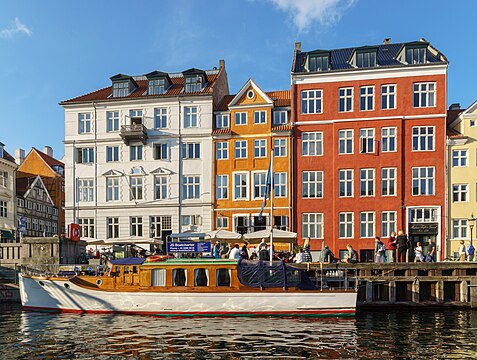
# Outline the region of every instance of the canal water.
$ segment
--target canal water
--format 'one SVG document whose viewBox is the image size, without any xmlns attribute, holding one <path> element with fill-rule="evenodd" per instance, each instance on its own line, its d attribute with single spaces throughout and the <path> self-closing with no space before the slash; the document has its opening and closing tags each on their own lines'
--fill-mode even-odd
<svg viewBox="0 0 477 360">
<path fill-rule="evenodd" d="M 378 359 L 414 358 L 439 359 L 477 359 L 477 311 L 463 310 L 439 310 L 359 311 L 354 318 L 328 319 L 293 318 L 163 318 L 150 316 L 54 314 L 22 311 L 19 306 L 0 304 L 0 359 L 140 359 L 245 359 L 267 358 L 294 359 L 353 359 L 357 358 Z"/>
</svg>

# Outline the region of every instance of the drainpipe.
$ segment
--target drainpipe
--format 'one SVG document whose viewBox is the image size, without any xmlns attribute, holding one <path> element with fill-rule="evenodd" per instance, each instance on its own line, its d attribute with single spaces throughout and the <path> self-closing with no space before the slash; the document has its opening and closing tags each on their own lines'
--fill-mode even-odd
<svg viewBox="0 0 477 360">
<path fill-rule="evenodd" d="M 94 108 L 94 119 L 95 123 L 94 132 L 95 155 L 95 160 L 94 164 L 95 164 L 94 170 L 95 188 L 94 186 L 95 191 L 94 196 L 94 205 L 95 203 L 94 211 L 95 215 L 94 216 L 94 237 L 97 238 L 98 218 L 97 219 L 98 211 L 97 209 L 98 205 L 98 189 L 97 191 L 98 185 L 98 177 L 97 175 L 98 171 L 97 140 L 97 110 L 96 103 L 92 101 L 92 104 Z"/>
<path fill-rule="evenodd" d="M 182 229 L 182 195 L 183 197 L 182 190 L 182 176 L 183 170 L 182 147 L 182 130 L 181 113 L 182 113 L 180 97 L 178 95 L 177 99 L 179 107 L 178 118 L 178 135 L 179 155 L 178 184 L 179 188 L 178 195 L 179 193 L 178 214 L 179 218 L 178 221 L 179 227 L 178 232 L 181 233 Z"/>
<path fill-rule="evenodd" d="M 72 165 L 73 163 L 72 170 L 73 190 L 73 223 L 76 223 L 76 218 L 77 218 L 76 214 L 77 208 L 76 210 L 77 199 L 77 195 L 76 191 L 77 187 L 77 183 L 75 171 L 77 156 L 76 151 L 75 140 L 73 140 L 73 158 Z"/>
</svg>

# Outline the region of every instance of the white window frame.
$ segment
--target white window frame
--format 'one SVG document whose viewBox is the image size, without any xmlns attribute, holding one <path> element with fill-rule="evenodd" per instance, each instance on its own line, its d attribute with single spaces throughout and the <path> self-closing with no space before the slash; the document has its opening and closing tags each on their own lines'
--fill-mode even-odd
<svg viewBox="0 0 477 360">
<path fill-rule="evenodd" d="M 229 198 L 229 194 L 228 187 L 229 176 L 226 174 L 219 174 L 221 175 L 216 175 L 216 199 L 219 200 L 224 200 Z"/>
<path fill-rule="evenodd" d="M 166 142 L 162 142 L 164 143 L 154 143 L 153 146 L 153 156 L 154 160 L 166 160 L 166 161 L 170 160 L 170 144 Z"/>
<path fill-rule="evenodd" d="M 287 173 L 285 172 L 274 172 L 273 189 L 273 194 L 274 198 L 286 198 L 287 196 Z"/>
<path fill-rule="evenodd" d="M 87 112 L 85 113 L 78 113 L 78 134 L 88 134 L 92 132 L 91 113 Z"/>
<path fill-rule="evenodd" d="M 95 223 L 94 218 L 78 218 L 78 223 L 80 226 L 80 236 L 83 237 L 91 238 L 95 238 Z"/>
<path fill-rule="evenodd" d="M 234 123 L 236 126 L 247 125 L 247 112 L 235 112 L 234 117 Z"/>
<path fill-rule="evenodd" d="M 338 89 L 338 112 L 341 113 L 349 112 L 353 112 L 354 104 L 354 91 L 353 87 L 343 87 Z"/>
<path fill-rule="evenodd" d="M 391 167 L 389 168 L 382 168 L 381 171 L 381 196 L 396 196 L 397 192 L 397 168 Z M 393 189 L 393 192 L 391 193 L 390 189 Z"/>
<path fill-rule="evenodd" d="M 375 195 L 375 169 L 373 168 L 363 168 L 365 169 L 360 169 L 360 197 L 374 197 Z M 363 184 L 364 186 L 365 194 L 363 194 Z"/>
<path fill-rule="evenodd" d="M 216 228 L 219 229 L 227 229 L 229 226 L 229 218 L 227 217 L 222 216 L 218 216 L 216 219 Z"/>
<path fill-rule="evenodd" d="M 360 153 L 365 153 L 374 154 L 375 152 L 375 129 L 373 128 L 364 128 L 360 129 Z"/>
<path fill-rule="evenodd" d="M 130 200 L 132 201 L 143 200 L 144 198 L 144 180 L 143 176 L 130 176 Z"/>
<path fill-rule="evenodd" d="M 193 159 L 201 159 L 201 143 L 199 142 L 185 142 L 181 144 L 183 145 L 181 150 L 182 154 L 182 159 L 192 160 Z"/>
<path fill-rule="evenodd" d="M 267 191 L 267 171 L 252 171 L 252 200 L 256 200 L 263 199 L 266 191 Z M 258 190 L 259 194 L 257 196 L 256 194 L 256 190 Z"/>
<path fill-rule="evenodd" d="M 374 92 L 375 87 L 373 86 L 361 86 L 360 89 L 360 111 L 373 111 L 375 107 Z M 364 108 L 363 105 L 363 100 L 364 102 Z M 371 105 L 370 103 L 369 101 L 371 101 Z"/>
<path fill-rule="evenodd" d="M 301 219 L 302 221 L 302 237 L 308 237 L 312 239 L 324 239 L 323 228 L 323 223 L 324 213 L 302 213 Z"/>
<path fill-rule="evenodd" d="M 94 163 L 95 155 L 94 147 L 86 147 L 84 148 L 78 148 L 76 149 L 77 163 L 84 164 L 89 164 Z"/>
<path fill-rule="evenodd" d="M 139 145 L 130 145 L 130 149 L 129 153 L 130 157 L 130 161 L 142 161 L 143 159 L 143 152 L 144 146 L 141 144 L 137 144 Z"/>
<path fill-rule="evenodd" d="M 455 203 L 469 202 L 469 185 L 467 184 L 453 184 L 452 187 L 452 202 Z"/>
<path fill-rule="evenodd" d="M 349 239 L 354 237 L 354 213 L 352 212 L 339 212 L 338 215 L 338 237 L 341 239 Z M 343 228 L 344 231 L 342 231 L 342 226 Z"/>
<path fill-rule="evenodd" d="M 235 140 L 234 143 L 234 158 L 237 159 L 246 159 L 248 156 L 248 144 L 247 140 Z M 243 152 L 245 152 L 245 154 L 243 157 Z M 239 156 L 237 156 L 237 154 L 241 155 Z"/>
<path fill-rule="evenodd" d="M 218 141 L 220 142 L 216 142 L 216 160 L 224 160 L 228 159 L 228 148 L 229 142 L 227 141 Z"/>
<path fill-rule="evenodd" d="M 464 149 L 454 149 L 456 150 L 452 150 L 452 167 L 467 167 L 469 162 L 468 159 L 468 150 Z"/>
<path fill-rule="evenodd" d="M 107 111 L 106 114 L 106 132 L 110 133 L 114 132 L 118 132 L 120 129 L 120 115 L 119 111 Z"/>
<path fill-rule="evenodd" d="M 288 111 L 286 110 L 276 110 L 274 111 L 273 112 L 273 125 L 277 126 L 278 125 L 283 125 L 288 123 Z"/>
<path fill-rule="evenodd" d="M 412 126 L 412 151 L 435 151 L 435 126 Z M 432 139 L 432 143 L 428 142 Z"/>
<path fill-rule="evenodd" d="M 413 104 L 413 108 L 423 108 L 436 107 L 437 98 L 436 95 L 436 82 L 419 82 L 417 83 L 413 83 L 412 87 L 413 91 L 413 96 L 412 100 Z"/>
<path fill-rule="evenodd" d="M 168 175 L 155 175 L 154 178 L 154 199 L 157 200 L 164 200 L 169 198 L 168 193 Z"/>
<path fill-rule="evenodd" d="M 118 162 L 120 159 L 120 155 L 119 157 L 120 151 L 120 147 L 118 146 L 106 146 L 106 162 Z"/>
<path fill-rule="evenodd" d="M 106 202 L 120 201 L 120 178 L 116 176 L 114 177 L 106 177 Z"/>
<path fill-rule="evenodd" d="M 341 198 L 349 198 L 354 197 L 354 170 L 352 169 L 340 169 L 338 172 L 338 196 Z M 345 191 L 345 195 L 341 195 L 341 193 L 340 189 L 343 185 Z M 349 196 L 348 193 L 348 188 L 352 189 L 351 190 L 351 194 Z M 343 177 L 342 179 L 342 175 L 343 173 Z"/>
<path fill-rule="evenodd" d="M 220 113 L 216 114 L 216 129 L 230 128 L 230 115 L 227 113 Z"/>
<path fill-rule="evenodd" d="M 323 132 L 303 132 L 301 136 L 301 156 L 323 156 Z"/>
<path fill-rule="evenodd" d="M 90 178 L 86 178 L 88 179 L 78 179 L 77 181 L 78 193 L 78 201 L 81 202 L 93 202 L 94 200 L 94 190 L 95 188 L 94 183 L 94 179 Z"/>
<path fill-rule="evenodd" d="M 255 140 L 254 141 L 254 158 L 263 158 L 267 157 L 267 140 L 265 139 L 257 139 Z"/>
<path fill-rule="evenodd" d="M 198 119 L 199 115 L 198 114 L 198 107 L 196 106 L 185 106 L 184 109 L 184 128 L 194 128 L 198 127 L 199 122 Z"/>
<path fill-rule="evenodd" d="M 324 184 L 323 180 L 324 172 L 322 171 L 302 171 L 302 193 L 301 195 L 302 199 L 311 199 L 309 198 L 318 199 L 323 199 L 323 188 Z"/>
<path fill-rule="evenodd" d="M 266 124 L 267 122 L 267 111 L 265 110 L 257 110 L 255 111 L 254 112 L 254 124 Z"/>
<path fill-rule="evenodd" d="M 342 130 L 338 130 L 338 153 L 339 155 L 352 154 L 354 153 L 354 130 L 352 129 L 340 129 Z M 351 148 L 349 152 L 348 145 L 351 144 Z M 342 146 L 343 144 L 343 150 L 342 148 L 341 144 Z"/>
<path fill-rule="evenodd" d="M 0 217 L 7 218 L 8 216 L 8 202 L 3 200 L 0 200 Z"/>
<path fill-rule="evenodd" d="M 163 129 L 168 128 L 168 121 L 167 110 L 169 110 L 165 107 L 161 107 L 157 108 L 154 108 L 154 128 L 157 129 Z"/>
<path fill-rule="evenodd" d="M 183 187 L 182 196 L 183 200 L 200 199 L 201 195 L 200 191 L 201 185 L 200 180 L 200 176 L 196 175 L 183 175 L 182 182 L 182 189 Z"/>
<path fill-rule="evenodd" d="M 5 187 L 5 188 L 8 187 L 9 178 L 9 174 L 8 171 L 0 171 L 0 186 Z"/>
<path fill-rule="evenodd" d="M 360 212 L 360 238 L 374 238 L 375 236 L 375 212 Z"/>
<path fill-rule="evenodd" d="M 274 144 L 274 148 L 273 146 L 274 152 L 274 157 L 286 157 L 287 155 L 287 138 L 274 138 L 273 140 Z"/>
<path fill-rule="evenodd" d="M 397 212 L 395 211 L 382 211 L 381 214 L 381 236 L 384 237 L 388 237 L 390 236 L 392 232 L 396 232 L 397 231 L 396 227 L 397 221 Z"/>
<path fill-rule="evenodd" d="M 424 166 L 422 167 L 413 167 L 412 170 L 412 184 L 411 182 L 412 192 L 413 196 L 431 196 L 435 195 L 435 167 L 428 167 Z M 414 184 L 415 180 L 417 183 L 417 188 L 419 193 L 415 194 L 414 189 Z M 422 189 L 422 181 L 425 181 L 425 189 Z M 429 191 L 430 185 L 432 185 L 432 190 L 433 191 Z M 429 173 L 432 169 L 432 176 L 429 176 Z M 423 177 L 422 171 L 426 171 Z M 432 184 L 430 182 L 432 181 Z"/>
<path fill-rule="evenodd" d="M 233 172 L 233 200 L 249 200 L 250 196 L 250 173 L 248 172 Z M 245 197 L 239 196 L 241 197 L 236 196 L 237 192 L 235 191 L 238 189 L 237 185 L 237 175 L 241 178 L 238 180 L 242 181 L 242 177 L 244 177 L 246 183 L 245 185 L 239 184 L 240 190 L 246 189 L 245 190 Z"/>
<path fill-rule="evenodd" d="M 454 218 L 456 219 L 452 219 L 452 238 L 455 239 L 466 239 L 468 238 L 467 233 L 468 235 L 468 219 L 462 219 Z"/>
<path fill-rule="evenodd" d="M 119 238 L 120 230 L 119 217 L 108 217 L 106 218 L 107 228 L 107 238 Z"/>
<path fill-rule="evenodd" d="M 301 114 L 321 114 L 323 111 L 323 90 L 319 89 L 312 90 L 301 90 Z M 313 111 L 310 110 L 310 105 L 312 104 Z"/>
<path fill-rule="evenodd" d="M 135 217 L 130 217 L 130 236 L 142 237 L 143 231 L 143 218 L 141 217 L 133 216 Z"/>
<path fill-rule="evenodd" d="M 381 130 L 381 151 L 384 152 L 396 152 L 397 150 L 397 128 L 395 127 L 383 127 Z"/>
<path fill-rule="evenodd" d="M 383 84 L 385 85 L 381 85 L 381 110 L 391 110 L 396 109 L 397 103 L 396 105 L 397 101 L 396 93 L 397 85 L 395 84 Z M 392 100 L 393 105 L 391 108 L 391 98 Z M 382 105 L 384 104 L 385 106 Z"/>
</svg>

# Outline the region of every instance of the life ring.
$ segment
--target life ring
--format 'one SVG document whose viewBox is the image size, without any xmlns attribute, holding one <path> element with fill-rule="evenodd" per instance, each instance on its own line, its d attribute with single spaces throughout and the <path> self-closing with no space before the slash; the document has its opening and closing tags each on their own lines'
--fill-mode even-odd
<svg viewBox="0 0 477 360">
<path fill-rule="evenodd" d="M 167 260 L 170 257 L 167 255 L 152 255 L 154 256 L 150 256 L 144 261 L 149 262 L 158 262 Z"/>
</svg>

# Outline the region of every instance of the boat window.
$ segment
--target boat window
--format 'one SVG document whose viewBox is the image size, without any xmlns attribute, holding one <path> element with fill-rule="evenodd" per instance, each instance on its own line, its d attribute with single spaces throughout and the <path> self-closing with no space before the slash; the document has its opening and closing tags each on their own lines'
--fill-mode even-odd
<svg viewBox="0 0 477 360">
<path fill-rule="evenodd" d="M 129 266 L 124 266 L 124 274 L 129 274 L 130 270 Z"/>
<path fill-rule="evenodd" d="M 133 266 L 132 268 L 132 272 L 133 274 L 137 274 L 138 272 L 138 267 L 137 266 Z"/>
<path fill-rule="evenodd" d="M 113 269 L 115 270 L 111 271 L 111 276 L 112 276 L 116 277 L 120 275 L 120 268 L 119 266 L 115 266 Z"/>
<path fill-rule="evenodd" d="M 208 286 L 208 270 L 203 268 L 199 268 L 194 270 L 194 286 Z"/>
<path fill-rule="evenodd" d="M 185 286 L 187 281 L 187 277 L 186 270 L 182 268 L 176 268 L 178 269 L 173 269 L 173 286 Z"/>
<path fill-rule="evenodd" d="M 152 275 L 151 286 L 165 286 L 166 284 L 166 269 L 160 268 L 156 269 L 152 269 Z"/>
<path fill-rule="evenodd" d="M 229 269 L 221 268 L 223 269 L 217 269 L 216 274 L 216 275 L 217 283 L 216 281 L 217 286 L 230 286 L 231 283 L 230 278 L 230 273 Z"/>
</svg>

